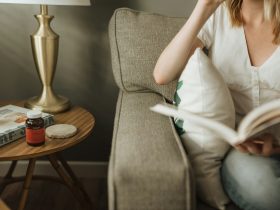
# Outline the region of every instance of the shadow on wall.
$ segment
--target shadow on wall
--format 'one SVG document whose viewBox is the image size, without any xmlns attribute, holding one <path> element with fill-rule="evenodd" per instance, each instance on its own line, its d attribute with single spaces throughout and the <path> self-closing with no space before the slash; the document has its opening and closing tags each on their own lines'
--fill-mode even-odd
<svg viewBox="0 0 280 210">
<path fill-rule="evenodd" d="M 71 13 L 65 9 L 59 16 L 69 25 L 74 24 L 76 27 L 60 27 L 62 33 L 68 34 L 68 39 L 60 43 L 69 49 L 59 58 L 65 62 L 62 62 L 65 69 L 72 69 L 71 75 L 64 87 L 69 87 L 69 90 L 63 90 L 70 95 L 75 91 L 75 103 L 83 106 L 90 110 L 96 118 L 96 126 L 94 132 L 88 140 L 77 148 L 67 151 L 67 158 L 86 160 L 91 160 L 108 161 L 110 152 L 116 101 L 117 101 L 118 89 L 114 81 L 111 66 L 111 60 L 108 33 L 108 23 L 115 9 L 122 7 L 135 7 L 132 1 L 100 0 L 96 0 L 95 4 L 90 8 L 85 9 L 83 12 L 78 13 L 77 8 L 71 8 Z M 63 80 L 64 74 L 61 72 L 57 74 L 57 79 Z M 79 16 L 79 20 L 72 16 L 73 14 Z M 77 64 L 73 68 L 73 59 Z M 76 39 L 80 45 L 77 47 Z M 77 26 L 82 29 L 77 31 Z M 73 91 L 73 87 L 78 89 Z M 85 68 L 80 69 L 81 65 Z M 85 72 L 82 75 L 81 70 Z"/>
<path fill-rule="evenodd" d="M 67 159 L 74 160 L 99 161 L 107 161 L 109 156 L 112 135 L 115 106 L 117 98 L 118 90 L 114 82 L 111 68 L 110 53 L 107 29 L 109 21 L 115 9 L 119 7 L 132 7 L 131 3 L 122 1 L 112 1 L 96 0 L 95 4 L 90 7 L 50 6 L 49 13 L 55 16 L 52 25 L 54 31 L 60 35 L 60 45 L 58 62 L 54 85 L 56 92 L 69 97 L 74 105 L 79 105 L 88 109 L 96 118 L 96 126 L 93 133 L 88 139 L 78 146 L 67 151 L 65 155 Z M 38 14 L 39 10 L 39 6 L 25 5 L 12 5 L 0 4 L 0 27 L 6 30 L 0 30 L 0 76 L 1 80 L 0 87 L 0 100 L 17 99 L 25 99 L 31 96 L 39 94 L 41 86 L 38 79 L 33 61 L 29 35 L 36 30 L 37 24 L 32 14 Z"/>
<path fill-rule="evenodd" d="M 113 127 L 115 108 L 118 93 L 118 89 L 115 84 L 111 68 L 111 62 L 108 35 L 108 23 L 115 9 L 121 7 L 129 7 L 134 9 L 159 12 L 165 13 L 166 9 L 158 10 L 161 0 L 95 0 L 95 3 L 90 7 L 52 6 L 49 9 L 49 13 L 55 16 L 52 25 L 54 31 L 60 35 L 60 45 L 58 63 L 54 83 L 54 87 L 57 93 L 64 95 L 71 99 L 72 103 L 87 108 L 96 117 L 96 126 L 92 135 L 85 141 L 81 144 L 65 152 L 65 156 L 69 160 L 102 161 L 107 161 L 109 157 Z M 15 99 L 26 99 L 32 96 L 39 94 L 41 86 L 35 68 L 31 51 L 29 35 L 36 30 L 36 21 L 32 14 L 39 14 L 39 7 L 30 5 L 12 5 L 0 4 L 0 77 L 1 81 L 0 86 L 0 100 Z"/>
</svg>

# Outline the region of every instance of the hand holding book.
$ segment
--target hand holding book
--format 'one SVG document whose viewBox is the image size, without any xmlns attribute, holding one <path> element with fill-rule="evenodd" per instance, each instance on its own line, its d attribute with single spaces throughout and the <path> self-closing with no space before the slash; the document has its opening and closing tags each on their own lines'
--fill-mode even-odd
<svg viewBox="0 0 280 210">
<path fill-rule="evenodd" d="M 259 133 L 264 131 L 268 128 L 276 124 L 280 123 L 280 99 L 278 99 L 262 105 L 248 113 L 244 118 L 236 131 L 219 122 L 194 114 L 184 110 L 179 109 L 172 105 L 164 104 L 158 104 L 151 108 L 152 111 L 160 113 L 164 115 L 178 118 L 192 122 L 198 124 L 203 127 L 207 128 L 211 130 L 221 137 L 226 141 L 233 146 L 241 144 L 248 140 L 250 138 L 255 138 Z M 279 140 L 274 139 L 273 144 L 279 146 Z"/>
<path fill-rule="evenodd" d="M 240 144 L 236 145 L 234 145 L 235 148 L 240 151 L 246 153 L 254 154 L 255 155 L 270 156 L 276 154 L 280 154 L 280 146 L 279 146 L 276 144 L 274 144 L 275 140 L 275 138 L 272 134 L 266 133 L 265 134 L 258 136 L 255 138 L 248 139 L 248 140 Z"/>
</svg>

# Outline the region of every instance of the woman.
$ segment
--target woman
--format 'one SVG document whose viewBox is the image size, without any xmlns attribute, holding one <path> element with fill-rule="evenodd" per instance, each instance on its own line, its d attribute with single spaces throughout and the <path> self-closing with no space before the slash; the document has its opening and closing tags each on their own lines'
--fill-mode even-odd
<svg viewBox="0 0 280 210">
<path fill-rule="evenodd" d="M 178 78 L 183 70 L 189 58 L 197 47 L 206 47 L 209 51 L 209 56 L 226 81 L 231 91 L 235 104 L 237 115 L 241 117 L 259 105 L 280 97 L 280 23 L 280 0 L 225 0 L 199 0 L 191 16 L 182 28 L 162 53 L 155 66 L 154 75 L 155 81 L 159 84 L 166 84 Z M 249 139 L 245 143 L 238 145 L 227 156 L 224 161 L 222 171 L 223 182 L 225 190 L 231 199 L 241 208 L 245 210 L 280 210 L 280 147 L 273 144 L 274 138 L 280 137 L 280 133 L 277 129 L 271 132 L 275 135 L 266 134 L 253 139 Z"/>
</svg>

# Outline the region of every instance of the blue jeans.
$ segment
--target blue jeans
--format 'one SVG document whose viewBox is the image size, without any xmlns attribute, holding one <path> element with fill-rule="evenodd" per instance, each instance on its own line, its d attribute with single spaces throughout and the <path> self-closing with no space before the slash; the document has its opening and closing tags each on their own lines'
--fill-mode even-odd
<svg viewBox="0 0 280 210">
<path fill-rule="evenodd" d="M 232 149 L 224 160 L 222 168 L 222 179 L 224 188 L 226 192 L 233 202 L 243 210 L 280 210 L 280 156 L 268 157 L 270 158 L 241 153 L 236 150 Z"/>
</svg>

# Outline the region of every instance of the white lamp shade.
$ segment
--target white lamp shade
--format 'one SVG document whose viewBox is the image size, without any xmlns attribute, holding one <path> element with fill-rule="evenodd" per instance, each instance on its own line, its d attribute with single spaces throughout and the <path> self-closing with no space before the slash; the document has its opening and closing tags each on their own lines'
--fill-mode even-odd
<svg viewBox="0 0 280 210">
<path fill-rule="evenodd" d="M 89 6 L 91 4 L 90 1 L 91 0 L 0 0 L 0 3 L 4 3 L 19 4 L 32 4 L 49 5 L 68 5 L 85 6 Z"/>
</svg>

